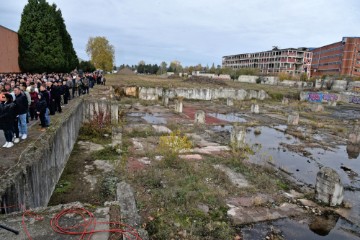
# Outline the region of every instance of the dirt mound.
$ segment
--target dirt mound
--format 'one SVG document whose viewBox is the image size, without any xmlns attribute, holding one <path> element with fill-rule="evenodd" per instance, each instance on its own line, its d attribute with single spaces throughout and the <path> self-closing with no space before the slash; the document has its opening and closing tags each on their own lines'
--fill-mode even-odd
<svg viewBox="0 0 360 240">
<path fill-rule="evenodd" d="M 120 70 L 117 74 L 122 75 L 135 75 L 135 74 L 131 69 L 127 68 L 124 68 Z"/>
<path fill-rule="evenodd" d="M 200 76 L 193 76 L 189 78 L 183 81 L 186 82 L 190 82 L 200 84 L 210 84 L 222 86 L 228 86 L 228 85 L 224 80 L 220 79 L 206 77 Z"/>
</svg>

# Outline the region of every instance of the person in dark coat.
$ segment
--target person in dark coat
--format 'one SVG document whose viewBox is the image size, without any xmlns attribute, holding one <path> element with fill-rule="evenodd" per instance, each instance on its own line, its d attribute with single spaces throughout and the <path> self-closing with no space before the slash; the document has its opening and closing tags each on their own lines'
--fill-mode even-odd
<svg viewBox="0 0 360 240">
<path fill-rule="evenodd" d="M 63 83 L 62 88 L 64 93 L 63 97 L 64 99 L 64 103 L 65 105 L 68 104 L 68 101 L 70 97 L 70 92 L 68 84 L 67 86 L 67 81 L 64 80 Z"/>
<path fill-rule="evenodd" d="M 42 93 L 39 93 L 38 95 L 38 99 L 39 99 L 37 103 L 36 104 L 36 109 L 37 113 L 39 116 L 41 124 L 41 131 L 45 131 L 46 125 L 47 127 L 45 116 L 47 107 L 47 103 L 45 98 Z"/>
<path fill-rule="evenodd" d="M 46 121 L 46 126 L 48 127 L 50 124 L 50 118 L 49 113 L 50 113 L 49 109 L 50 103 L 50 95 L 48 91 L 47 90 L 45 85 L 41 85 L 40 88 L 40 92 L 45 100 L 46 100 L 47 105 L 45 117 Z"/>
<path fill-rule="evenodd" d="M 10 94 L 5 94 L 6 102 L 2 104 L 0 104 L 0 127 L 3 131 L 5 136 L 6 142 L 3 146 L 5 148 L 9 148 L 13 147 L 14 143 L 13 144 L 14 124 L 16 116 L 16 106 L 14 102 L 13 101 L 13 96 Z"/>
</svg>

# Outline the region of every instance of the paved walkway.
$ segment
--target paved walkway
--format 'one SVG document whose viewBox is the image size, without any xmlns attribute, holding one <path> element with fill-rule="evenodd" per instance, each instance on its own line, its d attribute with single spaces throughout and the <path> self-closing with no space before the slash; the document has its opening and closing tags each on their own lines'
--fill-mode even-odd
<svg viewBox="0 0 360 240">
<path fill-rule="evenodd" d="M 38 139 L 41 134 L 47 132 L 41 132 L 40 129 L 41 128 L 38 124 L 41 122 L 39 121 L 31 121 L 28 125 L 28 138 L 25 140 L 20 140 L 20 142 L 16 144 L 11 148 L 1 148 L 5 141 L 4 135 L 2 130 L 0 130 L 0 179 L 5 177 L 4 174 L 11 168 L 15 166 L 18 162 L 21 155 L 26 149 L 29 145 L 29 144 Z M 57 113 L 51 117 L 50 122 L 58 121 L 56 120 L 62 117 L 62 113 Z M 68 105 L 64 107 L 64 111 L 72 106 L 76 102 L 71 100 Z M 51 122 L 49 126 L 51 127 Z"/>
</svg>

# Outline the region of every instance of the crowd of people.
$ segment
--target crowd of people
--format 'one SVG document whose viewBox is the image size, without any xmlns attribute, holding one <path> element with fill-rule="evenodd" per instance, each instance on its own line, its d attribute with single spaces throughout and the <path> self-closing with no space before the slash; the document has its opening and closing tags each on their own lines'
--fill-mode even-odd
<svg viewBox="0 0 360 240">
<path fill-rule="evenodd" d="M 105 79 L 99 71 L 94 73 L 44 74 L 0 74 L 0 130 L 3 130 L 6 142 L 3 146 L 5 148 L 10 148 L 21 141 L 27 139 L 28 133 L 28 124 L 32 121 L 40 120 L 40 131 L 45 131 L 50 124 L 50 115 L 55 115 L 56 112 L 61 113 L 62 107 L 69 103 L 68 101 L 83 94 L 88 94 L 90 89 L 96 84 L 100 84 L 105 85 Z"/>
</svg>

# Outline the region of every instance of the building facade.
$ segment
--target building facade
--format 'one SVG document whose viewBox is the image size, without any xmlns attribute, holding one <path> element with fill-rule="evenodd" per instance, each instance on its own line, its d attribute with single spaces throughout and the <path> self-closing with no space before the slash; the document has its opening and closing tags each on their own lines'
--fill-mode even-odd
<svg viewBox="0 0 360 240">
<path fill-rule="evenodd" d="M 273 50 L 261 52 L 253 53 L 247 53 L 235 55 L 225 56 L 222 59 L 222 67 L 229 67 L 233 69 L 248 68 L 259 68 L 261 73 L 266 74 L 271 74 L 275 75 L 281 72 L 285 72 L 294 75 L 305 73 L 310 77 L 312 56 L 312 52 L 310 52 L 308 48 L 290 48 L 282 49 L 274 48 Z"/>
<path fill-rule="evenodd" d="M 360 77 L 360 37 L 343 37 L 342 41 L 323 46 L 312 50 L 313 54 L 313 59 L 311 69 L 311 76 L 318 77 L 323 75 L 350 76 L 355 76 Z"/>
<path fill-rule="evenodd" d="M 4 27 L 0 25 L 0 73 L 15 73 L 20 72 L 20 70 L 18 62 L 19 55 L 18 48 L 19 44 L 18 35 L 16 32 Z"/>
</svg>

